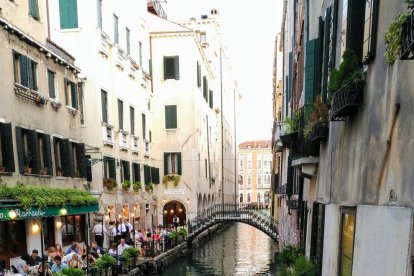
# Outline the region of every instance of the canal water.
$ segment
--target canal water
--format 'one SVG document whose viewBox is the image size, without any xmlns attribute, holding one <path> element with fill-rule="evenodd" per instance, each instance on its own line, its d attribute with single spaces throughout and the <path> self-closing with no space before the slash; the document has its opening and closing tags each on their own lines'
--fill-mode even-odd
<svg viewBox="0 0 414 276">
<path fill-rule="evenodd" d="M 183 258 L 177 260 L 174 264 L 170 266 L 160 275 L 165 276 L 192 276 L 200 275 L 204 276 L 213 275 L 238 275 L 242 276 L 255 275 L 275 275 L 276 267 L 272 260 L 272 255 L 276 248 L 272 239 L 258 229 L 243 223 L 234 223 L 219 233 L 215 236 L 210 238 L 202 244 L 190 254 Z"/>
</svg>

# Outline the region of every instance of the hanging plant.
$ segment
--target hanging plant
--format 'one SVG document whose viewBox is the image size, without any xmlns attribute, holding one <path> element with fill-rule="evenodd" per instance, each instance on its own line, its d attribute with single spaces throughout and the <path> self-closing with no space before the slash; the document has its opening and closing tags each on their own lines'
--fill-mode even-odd
<svg viewBox="0 0 414 276">
<path fill-rule="evenodd" d="M 401 37 L 402 27 L 409 17 L 411 13 L 407 11 L 398 15 L 391 23 L 387 30 L 385 32 L 385 42 L 387 43 L 386 47 L 386 51 L 384 53 L 385 63 L 391 65 L 397 60 L 400 54 L 401 48 Z"/>
</svg>

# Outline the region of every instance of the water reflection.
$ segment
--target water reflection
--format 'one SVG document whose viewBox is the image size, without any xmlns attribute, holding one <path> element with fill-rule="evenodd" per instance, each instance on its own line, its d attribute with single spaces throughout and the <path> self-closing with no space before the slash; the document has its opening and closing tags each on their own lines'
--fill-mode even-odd
<svg viewBox="0 0 414 276">
<path fill-rule="evenodd" d="M 165 276 L 192 275 L 267 275 L 274 275 L 275 271 L 275 266 L 272 262 L 272 252 L 274 252 L 275 246 L 274 242 L 265 234 L 259 230 L 248 225 L 240 223 L 235 223 L 214 237 L 210 239 L 202 245 L 189 256 L 185 258 L 177 260 L 176 264 L 167 268 L 161 275 Z"/>
</svg>

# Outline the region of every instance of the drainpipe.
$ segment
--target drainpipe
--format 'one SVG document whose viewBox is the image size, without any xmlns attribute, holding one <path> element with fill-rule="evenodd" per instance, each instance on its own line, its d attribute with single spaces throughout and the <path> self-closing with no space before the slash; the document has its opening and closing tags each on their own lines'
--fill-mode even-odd
<svg viewBox="0 0 414 276">
<path fill-rule="evenodd" d="M 221 177 L 222 187 L 222 199 L 223 209 L 224 207 L 224 136 L 223 117 L 223 92 L 222 73 L 222 49 L 220 44 L 220 83 L 221 103 L 221 162 L 222 164 L 221 169 L 222 173 Z"/>
<path fill-rule="evenodd" d="M 46 0 L 46 6 L 47 22 L 47 37 L 50 41 L 51 40 L 50 31 L 50 24 L 49 9 L 49 0 Z"/>
</svg>

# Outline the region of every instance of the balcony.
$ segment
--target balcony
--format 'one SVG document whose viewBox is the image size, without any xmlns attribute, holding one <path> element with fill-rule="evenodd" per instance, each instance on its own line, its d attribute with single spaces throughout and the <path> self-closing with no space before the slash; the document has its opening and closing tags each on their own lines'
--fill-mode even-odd
<svg viewBox="0 0 414 276">
<path fill-rule="evenodd" d="M 406 21 L 402 26 L 401 39 L 401 54 L 400 59 L 403 60 L 410 60 L 414 59 L 414 10 L 412 10 L 410 15 L 408 19 Z"/>
<path fill-rule="evenodd" d="M 280 137 L 282 133 L 282 122 L 278 121 L 276 121 L 273 123 L 272 140 L 272 146 L 277 152 L 281 152 L 283 150 L 283 146 Z"/>
<path fill-rule="evenodd" d="M 290 209 L 297 209 L 298 207 L 298 201 L 294 200 L 286 200 L 286 206 Z"/>
<path fill-rule="evenodd" d="M 103 139 L 104 145 L 113 146 L 114 142 L 113 133 L 113 126 L 106 123 L 103 123 Z"/>
<path fill-rule="evenodd" d="M 167 15 L 164 10 L 161 4 L 158 0 L 148 0 L 147 3 L 147 11 L 162 18 L 167 19 Z"/>
<path fill-rule="evenodd" d="M 313 126 L 312 131 L 310 135 L 310 139 L 312 143 L 318 143 L 324 140 L 328 137 L 329 131 L 329 123 L 327 122 L 320 122 L 318 123 L 317 123 Z"/>
<path fill-rule="evenodd" d="M 346 117 L 354 114 L 362 103 L 363 97 L 364 81 L 361 81 L 355 82 L 351 82 L 345 85 L 334 93 L 332 100 L 331 109 L 331 121 L 343 121 Z"/>
<path fill-rule="evenodd" d="M 144 155 L 145 157 L 149 157 L 151 152 L 151 146 L 149 141 L 145 140 L 145 148 Z"/>
<path fill-rule="evenodd" d="M 280 139 L 281 141 L 283 146 L 287 148 L 293 148 L 297 144 L 299 135 L 299 131 L 295 131 L 282 135 L 280 135 Z"/>
<path fill-rule="evenodd" d="M 131 138 L 131 143 L 132 153 L 134 154 L 138 154 L 139 152 L 139 139 L 138 137 L 133 135 Z"/>
<path fill-rule="evenodd" d="M 28 88 L 18 83 L 14 83 L 14 90 L 16 95 L 30 102 L 32 102 L 40 106 L 46 105 L 48 101 L 47 97 L 45 96 L 39 92 Z"/>
<path fill-rule="evenodd" d="M 120 148 L 120 149 L 124 151 L 128 151 L 128 133 L 122 130 L 120 130 L 119 140 Z"/>
<path fill-rule="evenodd" d="M 285 183 L 284 185 L 276 187 L 276 194 L 281 195 L 287 195 L 287 186 Z"/>
</svg>

